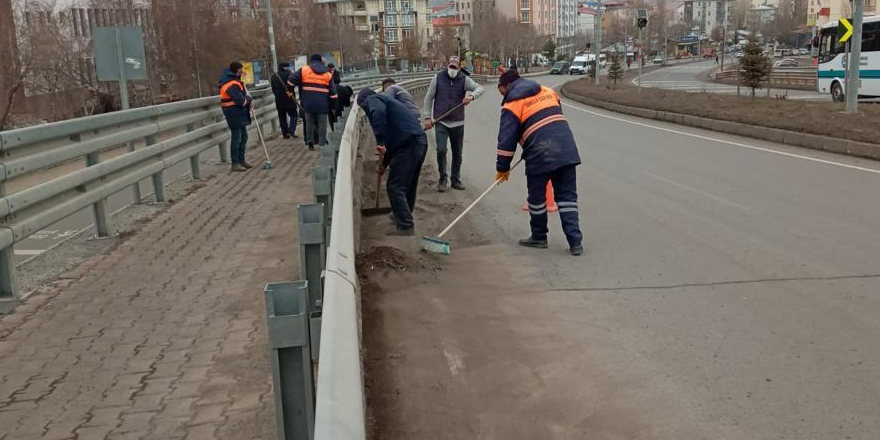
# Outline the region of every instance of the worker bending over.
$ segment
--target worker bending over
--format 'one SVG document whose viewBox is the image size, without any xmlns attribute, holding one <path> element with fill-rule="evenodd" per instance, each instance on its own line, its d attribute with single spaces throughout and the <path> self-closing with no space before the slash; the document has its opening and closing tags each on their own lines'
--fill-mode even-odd
<svg viewBox="0 0 880 440">
<path fill-rule="evenodd" d="M 515 69 L 503 72 L 497 87 L 503 97 L 496 162 L 496 180 L 506 181 L 509 177 L 511 164 L 518 143 L 523 146 L 522 154 L 526 167 L 531 233 L 531 237 L 518 241 L 521 246 L 537 248 L 548 248 L 546 185 L 551 180 L 562 224 L 572 255 L 582 255 L 582 234 L 579 227 L 577 192 L 576 166 L 581 163 L 573 135 L 563 114 L 560 100 L 554 91 L 531 80 L 520 77 Z"/>
<path fill-rule="evenodd" d="M 393 97 L 383 94 L 378 94 L 370 88 L 365 88 L 357 95 L 357 104 L 364 109 L 376 137 L 377 148 L 382 160 L 376 171 L 381 175 L 388 167 L 387 192 L 392 209 L 396 228 L 388 232 L 387 235 L 415 235 L 413 213 L 415 206 L 420 171 L 424 162 L 427 150 L 427 137 L 419 122 L 407 108 Z"/>
</svg>

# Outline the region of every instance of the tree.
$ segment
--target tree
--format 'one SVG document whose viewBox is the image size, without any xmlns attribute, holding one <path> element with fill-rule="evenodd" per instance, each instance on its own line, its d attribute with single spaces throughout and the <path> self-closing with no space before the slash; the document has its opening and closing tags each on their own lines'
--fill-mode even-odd
<svg viewBox="0 0 880 440">
<path fill-rule="evenodd" d="M 616 88 L 617 82 L 623 78 L 624 72 L 622 67 L 619 61 L 619 57 L 615 56 L 614 55 L 611 66 L 609 68 L 608 74 L 608 78 L 612 79 L 614 83 L 614 88 Z"/>
<path fill-rule="evenodd" d="M 755 98 L 755 90 L 768 80 L 771 70 L 770 60 L 765 56 L 758 40 L 754 35 L 750 36 L 747 44 L 743 50 L 743 55 L 740 61 L 740 78 L 741 84 L 751 88 L 751 97 Z"/>
<path fill-rule="evenodd" d="M 545 56 L 550 60 L 554 60 L 555 56 L 556 46 L 552 38 L 546 41 L 543 47 L 543 51 Z"/>
<path fill-rule="evenodd" d="M 414 67 L 422 61 L 424 57 L 422 49 L 422 38 L 418 32 L 413 32 L 411 35 L 404 38 L 401 43 L 401 56 L 409 62 L 409 70 L 412 71 Z"/>
</svg>

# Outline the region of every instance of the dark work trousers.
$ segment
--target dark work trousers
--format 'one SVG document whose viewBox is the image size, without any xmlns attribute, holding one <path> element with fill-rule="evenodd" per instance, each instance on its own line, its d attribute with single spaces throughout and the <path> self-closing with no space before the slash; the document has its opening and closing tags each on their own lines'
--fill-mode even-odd
<svg viewBox="0 0 880 440">
<path fill-rule="evenodd" d="M 230 128 L 231 135 L 230 146 L 230 157 L 232 164 L 243 164 L 245 161 L 245 153 L 248 137 L 247 126 L 242 127 Z"/>
<path fill-rule="evenodd" d="M 462 162 L 464 134 L 464 125 L 451 128 L 445 126 L 441 123 L 435 124 L 438 169 L 440 174 L 440 182 L 448 182 L 446 166 L 447 148 L 447 141 L 448 139 L 452 152 L 451 177 L 451 183 L 456 183 L 460 182 L 460 173 Z"/>
<path fill-rule="evenodd" d="M 579 221 L 577 197 L 576 165 L 570 165 L 558 169 L 548 174 L 538 175 L 527 175 L 528 200 L 532 238 L 536 240 L 547 241 L 548 221 L 546 198 L 546 188 L 548 180 L 552 182 L 556 204 L 558 205 L 563 230 L 570 246 L 579 246 L 582 242 L 582 234 L 579 228 Z"/>
<path fill-rule="evenodd" d="M 394 215 L 398 229 L 410 229 L 414 227 L 414 222 L 412 214 L 415 208 L 420 173 L 427 153 L 427 135 L 414 135 L 403 148 L 394 154 L 390 160 L 386 187 L 388 196 Z"/>
<path fill-rule="evenodd" d="M 291 109 L 276 109 L 279 117 L 279 122 L 282 133 L 283 136 L 287 136 L 294 135 L 296 130 L 297 122 L 298 117 L 296 108 Z M 287 120 L 289 115 L 289 121 Z"/>
<path fill-rule="evenodd" d="M 328 122 L 328 114 L 324 113 L 318 113 L 306 112 L 306 128 L 308 132 L 306 136 L 306 144 L 313 144 L 317 141 L 317 145 L 327 145 L 327 138 L 326 138 Z"/>
</svg>

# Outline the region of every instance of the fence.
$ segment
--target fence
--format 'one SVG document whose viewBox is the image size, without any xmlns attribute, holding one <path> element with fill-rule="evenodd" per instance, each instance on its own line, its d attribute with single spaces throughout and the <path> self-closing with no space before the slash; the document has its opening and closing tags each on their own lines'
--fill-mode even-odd
<svg viewBox="0 0 880 440">
<path fill-rule="evenodd" d="M 98 236 L 109 236 L 111 228 L 105 198 L 129 187 L 133 189 L 135 204 L 140 202 L 139 182 L 148 178 L 152 180 L 156 202 L 165 202 L 164 170 L 189 159 L 193 178 L 200 179 L 199 154 L 211 147 L 219 148 L 222 162 L 228 160 L 228 129 L 215 96 L 64 121 L 0 133 L 0 216 L 4 217 L 0 230 L 0 299 L 13 299 L 19 296 L 13 271 L 13 246 L 36 232 L 85 208 L 92 206 Z M 6 184 L 11 180 L 42 171 L 55 166 L 83 159 L 85 167 L 13 193 L 7 193 Z M 268 90 L 253 90 L 257 116 L 269 115 L 260 119 L 267 131 L 276 127 L 277 115 L 273 107 L 274 98 Z M 127 151 L 105 161 L 101 161 L 101 152 L 127 147 Z"/>
<path fill-rule="evenodd" d="M 767 85 L 784 87 L 785 86 L 793 86 L 798 88 L 811 89 L 815 88 L 817 77 L 815 68 L 791 68 L 787 69 L 774 69 L 771 73 Z M 722 72 L 718 72 L 714 74 L 716 81 L 728 83 L 739 83 L 740 70 L 727 70 Z"/>
</svg>

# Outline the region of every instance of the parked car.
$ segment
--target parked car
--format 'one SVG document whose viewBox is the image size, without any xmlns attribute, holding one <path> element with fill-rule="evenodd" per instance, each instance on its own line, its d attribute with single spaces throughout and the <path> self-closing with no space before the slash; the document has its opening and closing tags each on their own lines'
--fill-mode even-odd
<svg viewBox="0 0 880 440">
<path fill-rule="evenodd" d="M 652 64 L 658 65 L 663 64 L 663 58 L 659 55 L 658 55 L 652 60 Z"/>
<path fill-rule="evenodd" d="M 549 73 L 551 74 L 564 75 L 569 73 L 569 63 L 566 61 L 559 61 L 554 64 Z"/>
<path fill-rule="evenodd" d="M 735 55 L 736 58 L 739 59 L 743 57 L 744 53 L 742 52 L 737 52 Z"/>
<path fill-rule="evenodd" d="M 777 61 L 773 63 L 773 68 L 796 67 L 798 66 L 798 62 L 796 59 L 792 58 L 784 58 L 784 59 Z"/>
</svg>

